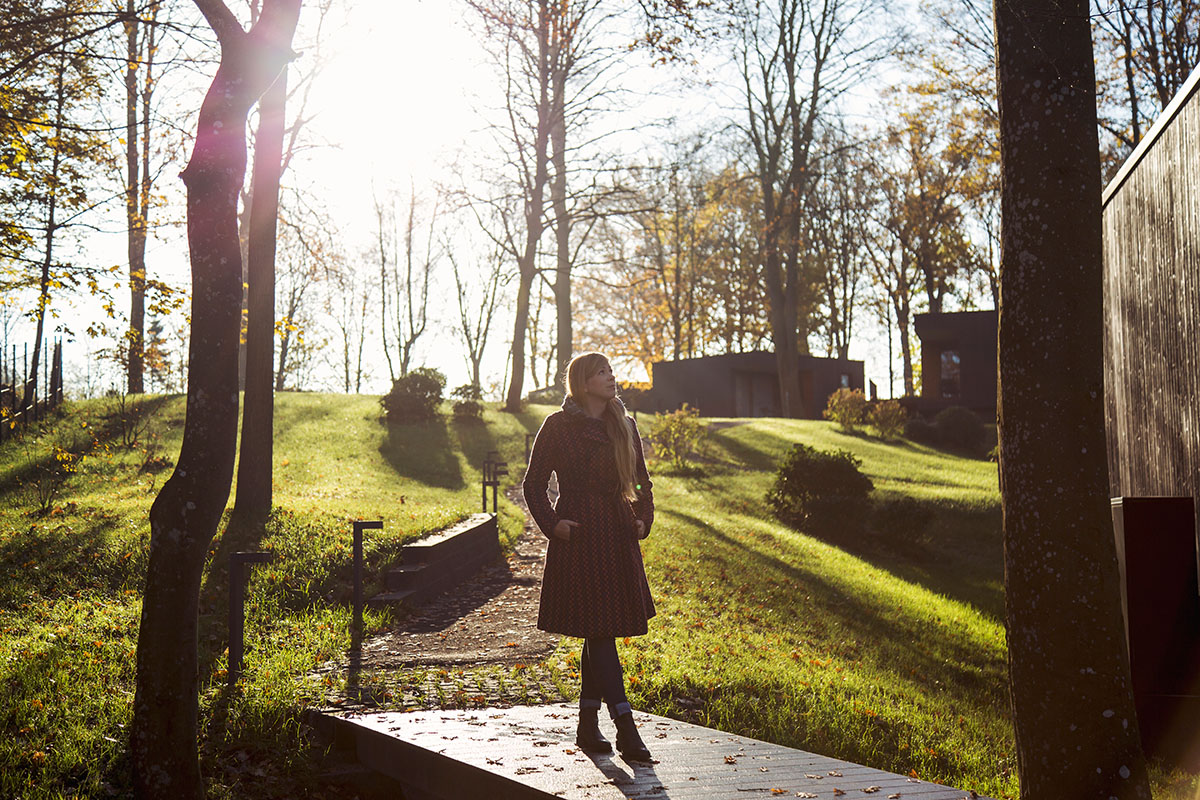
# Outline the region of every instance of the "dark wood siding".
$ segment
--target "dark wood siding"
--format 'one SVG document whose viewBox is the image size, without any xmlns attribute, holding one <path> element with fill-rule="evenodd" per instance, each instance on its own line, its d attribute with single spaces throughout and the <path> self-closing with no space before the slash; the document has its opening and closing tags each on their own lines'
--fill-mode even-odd
<svg viewBox="0 0 1200 800">
<path fill-rule="evenodd" d="M 1200 95 L 1200 70 L 1196 71 L 1104 193 L 1105 327 L 1105 392 L 1111 496 L 1200 496 L 1200 414 L 1196 413 L 1200 395 Z"/>
<path fill-rule="evenodd" d="M 655 362 L 651 365 L 652 387 L 649 394 L 648 407 L 660 411 L 675 410 L 685 403 L 698 410 L 701 416 L 779 416 L 778 379 L 774 353 L 758 352 L 718 355 L 672 361 Z M 808 418 L 820 418 L 830 395 L 845 382 L 852 389 L 864 390 L 864 365 L 863 361 L 800 356 L 801 389 Z"/>
</svg>

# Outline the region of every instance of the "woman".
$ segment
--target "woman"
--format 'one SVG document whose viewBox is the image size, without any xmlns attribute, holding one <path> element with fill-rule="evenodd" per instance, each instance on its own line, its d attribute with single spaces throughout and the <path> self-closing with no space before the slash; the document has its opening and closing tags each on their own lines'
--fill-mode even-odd
<svg viewBox="0 0 1200 800">
<path fill-rule="evenodd" d="M 598 725 L 598 711 L 603 699 L 617 728 L 616 747 L 627 760 L 650 760 L 650 754 L 635 727 L 614 638 L 645 634 L 655 610 L 644 571 L 639 542 L 650 533 L 654 511 L 650 482 L 636 425 L 625 413 L 610 364 L 602 353 L 577 355 L 568 365 L 565 378 L 567 394 L 560 410 L 546 418 L 535 439 L 523 488 L 526 503 L 538 527 L 549 538 L 537 628 L 582 639 L 580 713 L 576 744 L 587 752 L 612 752 Z M 551 471 L 558 475 L 558 500 L 552 506 L 546 494 Z"/>
</svg>

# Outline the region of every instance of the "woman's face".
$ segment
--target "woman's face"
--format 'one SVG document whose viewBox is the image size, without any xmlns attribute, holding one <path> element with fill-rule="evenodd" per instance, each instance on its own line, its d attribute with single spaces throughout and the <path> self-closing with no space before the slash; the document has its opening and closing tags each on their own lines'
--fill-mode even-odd
<svg viewBox="0 0 1200 800">
<path fill-rule="evenodd" d="M 585 393 L 595 398 L 607 401 L 615 397 L 617 393 L 617 384 L 611 366 L 605 361 L 598 372 L 586 379 L 584 386 Z"/>
</svg>

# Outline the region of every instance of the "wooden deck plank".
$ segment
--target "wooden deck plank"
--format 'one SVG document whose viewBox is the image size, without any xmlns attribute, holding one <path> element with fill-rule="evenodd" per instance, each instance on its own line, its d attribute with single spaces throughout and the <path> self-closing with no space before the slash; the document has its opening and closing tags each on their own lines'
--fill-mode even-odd
<svg viewBox="0 0 1200 800">
<path fill-rule="evenodd" d="M 404 783 L 407 794 L 420 798 L 452 798 L 476 796 L 495 798 L 568 798 L 572 800 L 617 800 L 621 798 L 702 798 L 740 800 L 756 797 L 804 797 L 822 800 L 964 800 L 971 792 L 924 782 L 849 762 L 635 711 L 641 732 L 656 759 L 651 765 L 624 761 L 619 755 L 586 754 L 574 746 L 575 708 L 567 704 L 453 711 L 384 712 L 356 714 L 325 712 L 324 718 L 354 737 L 359 760 L 365 765 Z M 602 726 L 610 740 L 616 737 L 610 722 L 602 717 Z"/>
</svg>

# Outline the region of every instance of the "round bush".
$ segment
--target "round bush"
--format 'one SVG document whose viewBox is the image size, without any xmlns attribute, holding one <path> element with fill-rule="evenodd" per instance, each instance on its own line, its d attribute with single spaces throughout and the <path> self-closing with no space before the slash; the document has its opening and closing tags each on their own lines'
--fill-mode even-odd
<svg viewBox="0 0 1200 800">
<path fill-rule="evenodd" d="M 939 445 L 938 429 L 930 422 L 920 417 L 909 418 L 904 424 L 903 433 L 904 438 L 916 443 L 934 446 Z"/>
<path fill-rule="evenodd" d="M 875 429 L 879 437 L 888 440 L 897 438 L 903 432 L 907 419 L 907 412 L 899 401 L 893 399 L 875 402 L 870 410 L 869 417 L 870 423 Z"/>
<path fill-rule="evenodd" d="M 427 367 L 421 367 L 394 381 L 391 391 L 381 399 L 388 423 L 401 423 L 423 421 L 436 418 L 445 385 L 445 377 L 438 370 Z"/>
<path fill-rule="evenodd" d="M 765 497 L 778 518 L 789 525 L 822 528 L 851 524 L 857 520 L 873 487 L 871 480 L 859 471 L 861 461 L 846 451 L 820 451 L 805 444 L 795 444 L 783 458 L 777 470 L 774 484 Z"/>
<path fill-rule="evenodd" d="M 951 406 L 939 412 L 935 417 L 933 423 L 938 432 L 938 437 L 943 444 L 950 447 L 973 452 L 980 451 L 983 445 L 986 432 L 983 424 L 975 413 L 966 408 L 959 406 Z"/>
<path fill-rule="evenodd" d="M 452 405 L 454 420 L 464 422 L 476 422 L 482 420 L 483 407 L 482 400 L 482 390 L 478 386 L 471 384 L 465 384 L 455 388 L 451 393 L 451 398 L 455 401 Z"/>
</svg>

